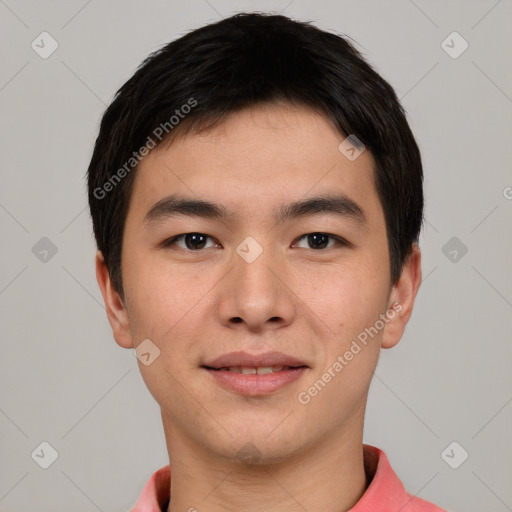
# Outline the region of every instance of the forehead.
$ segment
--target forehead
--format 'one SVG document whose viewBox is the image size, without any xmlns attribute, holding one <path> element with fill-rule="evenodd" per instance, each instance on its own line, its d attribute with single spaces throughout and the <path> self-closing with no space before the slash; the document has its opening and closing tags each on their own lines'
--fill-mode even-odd
<svg viewBox="0 0 512 512">
<path fill-rule="evenodd" d="M 371 211 L 380 209 L 373 178 L 374 161 L 370 152 L 365 150 L 355 159 L 349 159 L 340 145 L 346 138 L 328 117 L 304 106 L 271 103 L 251 107 L 233 113 L 214 128 L 198 133 L 191 131 L 157 147 L 139 163 L 135 178 L 129 217 L 135 209 L 138 217 L 144 216 L 149 208 L 167 195 L 175 193 L 222 203 L 232 210 L 254 216 L 269 213 L 262 205 L 276 206 L 309 196 L 316 196 L 336 192 L 345 194 Z"/>
</svg>

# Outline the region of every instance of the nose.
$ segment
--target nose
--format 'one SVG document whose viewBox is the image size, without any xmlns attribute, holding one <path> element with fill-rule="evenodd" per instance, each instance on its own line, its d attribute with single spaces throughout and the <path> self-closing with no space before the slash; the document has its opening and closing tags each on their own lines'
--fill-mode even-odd
<svg viewBox="0 0 512 512">
<path fill-rule="evenodd" d="M 283 258 L 279 259 L 269 248 L 264 248 L 260 255 L 253 261 L 245 259 L 235 252 L 233 256 L 231 270 L 221 282 L 219 290 L 218 315 L 222 324 L 231 328 L 243 329 L 258 332 L 280 328 L 292 323 L 296 312 L 296 301 L 286 269 L 286 263 Z"/>
</svg>

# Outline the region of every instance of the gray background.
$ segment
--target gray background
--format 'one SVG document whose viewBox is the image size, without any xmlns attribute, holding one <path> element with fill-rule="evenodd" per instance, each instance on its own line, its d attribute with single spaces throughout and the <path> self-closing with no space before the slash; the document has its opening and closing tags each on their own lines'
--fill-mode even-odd
<svg viewBox="0 0 512 512">
<path fill-rule="evenodd" d="M 413 316 L 402 342 L 394 349 L 383 352 L 371 387 L 364 441 L 383 448 L 408 491 L 453 511 L 512 510 L 512 462 L 511 309 L 512 305 L 510 220 L 512 215 L 511 136 L 512 71 L 511 40 L 512 3 L 506 0 L 458 1 L 261 1 L 193 0 L 183 1 L 28 1 L 0 0 L 0 138 L 2 142 L 0 204 L 1 238 L 0 265 L 1 350 L 0 367 L 0 511 L 126 511 L 133 505 L 150 474 L 168 462 L 159 409 L 141 379 L 133 352 L 119 348 L 112 337 L 95 277 L 93 262 L 95 250 L 86 199 L 85 174 L 103 110 L 148 52 L 194 28 L 241 10 L 265 10 L 279 12 L 352 37 L 365 56 L 394 87 L 402 99 L 422 152 L 426 172 L 427 222 L 421 239 L 424 279 Z M 470 44 L 467 50 L 454 60 L 440 44 L 455 30 Z M 30 46 L 46 30 L 60 45 L 52 55 L 44 60 Z M 59 454 L 49 469 L 42 469 L 31 455 L 46 440 Z M 463 448 L 470 457 L 455 470 L 440 455 L 453 440 L 461 445 L 449 452 L 451 464 L 460 461 Z M 48 237 L 58 250 L 55 255 L 48 249 Z"/>
</svg>

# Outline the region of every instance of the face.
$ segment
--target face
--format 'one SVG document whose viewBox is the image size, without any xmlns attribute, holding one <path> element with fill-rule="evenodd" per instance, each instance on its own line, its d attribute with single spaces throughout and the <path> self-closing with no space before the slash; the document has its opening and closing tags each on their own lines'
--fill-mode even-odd
<svg viewBox="0 0 512 512">
<path fill-rule="evenodd" d="M 384 215 L 374 183 L 372 155 L 366 149 L 353 161 L 337 148 L 345 138 L 326 117 L 304 107 L 269 104 L 237 112 L 216 128 L 200 134 L 191 133 L 151 152 L 141 163 L 137 171 L 123 239 L 122 266 L 125 302 L 120 304 L 99 259 L 98 276 L 117 343 L 126 348 L 136 347 L 144 340 L 161 353 L 149 366 L 139 361 L 139 368 L 149 390 L 161 408 L 164 427 L 171 437 L 212 455 L 234 459 L 251 449 L 262 462 L 278 461 L 338 437 L 361 436 L 366 396 L 381 346 L 393 346 L 402 334 L 419 281 L 418 251 L 397 285 L 392 286 Z M 218 357 L 235 352 L 243 352 L 250 359 L 219 362 L 216 366 L 260 366 L 257 375 L 208 368 Z M 284 356 L 258 362 L 250 358 L 271 352 L 280 352 Z M 294 366 L 270 374 L 262 366 Z"/>
</svg>

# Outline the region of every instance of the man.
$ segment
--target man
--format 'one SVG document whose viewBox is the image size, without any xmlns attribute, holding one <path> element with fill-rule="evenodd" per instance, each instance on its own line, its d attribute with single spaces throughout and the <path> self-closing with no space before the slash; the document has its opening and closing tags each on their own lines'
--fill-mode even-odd
<svg viewBox="0 0 512 512">
<path fill-rule="evenodd" d="M 407 493 L 382 451 L 361 441 L 368 391 L 381 349 L 396 346 L 410 317 L 421 277 L 418 241 L 423 212 L 421 155 L 393 89 L 370 67 L 344 38 L 279 15 L 239 14 L 191 32 L 151 55 L 117 94 L 104 115 L 88 172 L 89 199 L 98 251 L 96 261 L 97 277 L 115 340 L 122 348 L 135 349 L 143 379 L 160 407 L 170 463 L 152 474 L 132 512 L 221 511 L 441 511 L 436 506 Z"/>
</svg>

